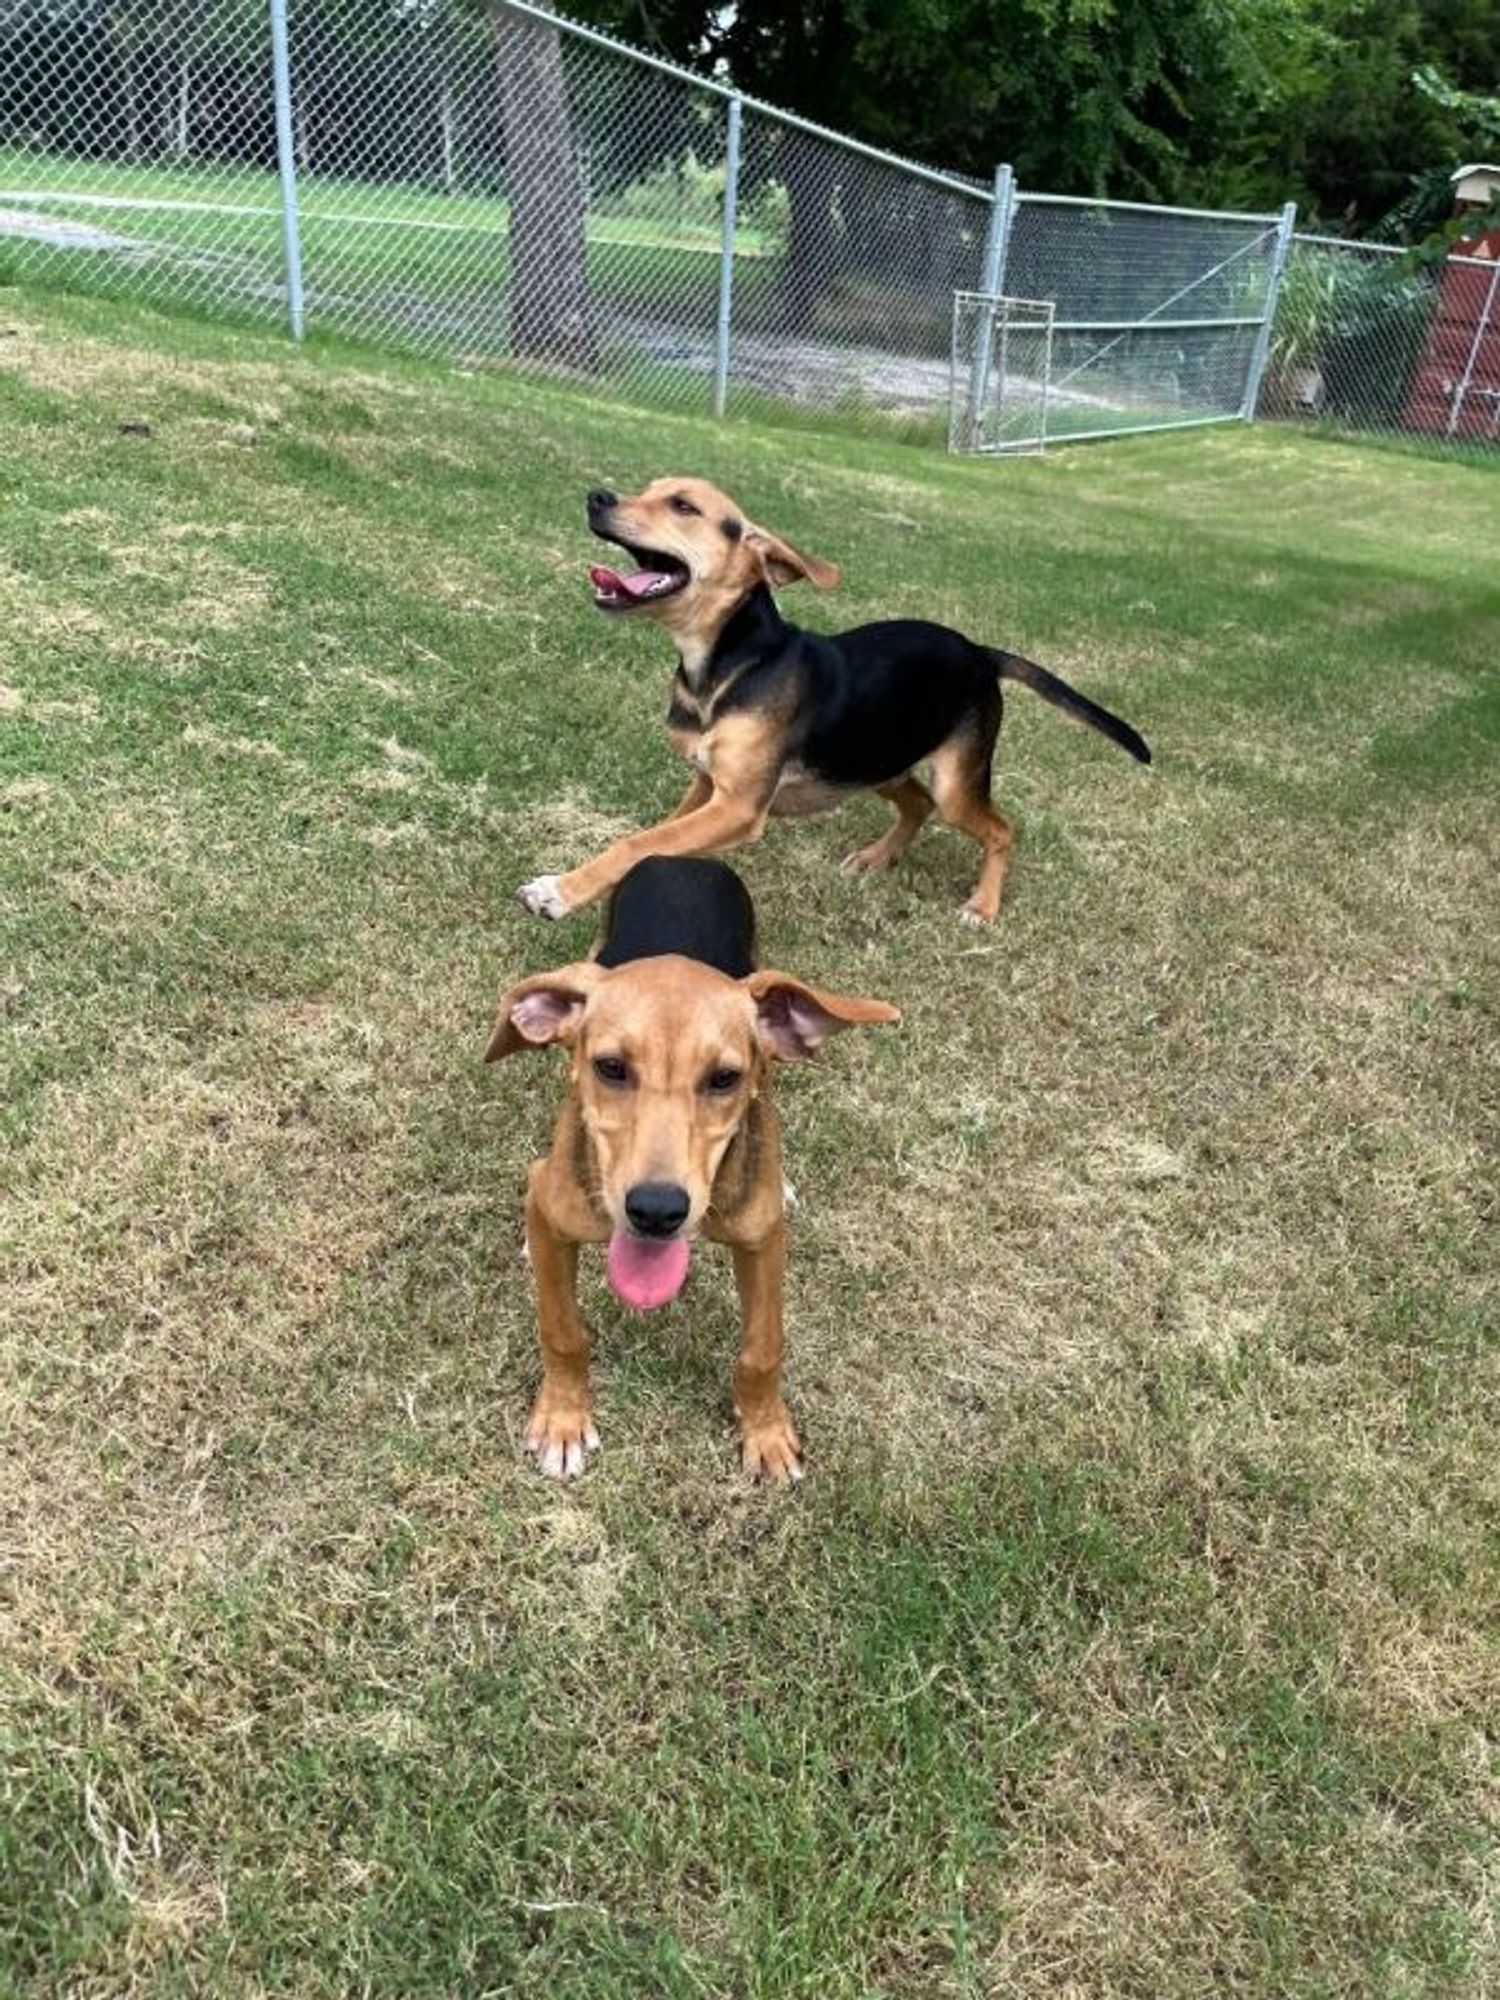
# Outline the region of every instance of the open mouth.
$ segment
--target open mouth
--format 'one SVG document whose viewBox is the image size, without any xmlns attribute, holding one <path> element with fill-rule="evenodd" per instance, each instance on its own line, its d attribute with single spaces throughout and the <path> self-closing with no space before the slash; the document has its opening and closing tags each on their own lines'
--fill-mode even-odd
<svg viewBox="0 0 1500 2000">
<path fill-rule="evenodd" d="M 617 541 L 638 567 L 630 573 L 623 573 L 602 564 L 591 565 L 589 574 L 595 590 L 595 603 L 599 608 L 612 611 L 626 610 L 662 600 L 680 592 L 690 580 L 690 570 L 678 557 L 621 541 Z M 615 537 L 601 535 L 601 539 L 616 541 Z"/>
</svg>

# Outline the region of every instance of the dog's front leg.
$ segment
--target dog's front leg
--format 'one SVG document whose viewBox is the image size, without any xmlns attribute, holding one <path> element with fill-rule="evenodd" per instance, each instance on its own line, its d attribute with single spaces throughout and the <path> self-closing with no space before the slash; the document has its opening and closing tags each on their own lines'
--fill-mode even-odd
<svg viewBox="0 0 1500 2000">
<path fill-rule="evenodd" d="M 780 1483 L 801 1480 L 801 1445 L 780 1390 L 783 1341 L 783 1289 L 786 1241 L 785 1221 L 779 1216 L 769 1233 L 757 1243 L 731 1243 L 735 1274 L 742 1307 L 742 1340 L 734 1371 L 734 1404 L 741 1425 L 743 1469 L 752 1477 L 766 1476 Z"/>
<path fill-rule="evenodd" d="M 526 1428 L 525 1449 L 535 1455 L 540 1470 L 552 1478 L 571 1478 L 581 1472 L 599 1441 L 592 1419 L 589 1372 L 590 1345 L 576 1306 L 578 1242 L 560 1231 L 549 1216 L 540 1185 L 551 1163 L 541 1160 L 532 1167 L 525 1210 L 527 1246 L 536 1287 L 543 1380 Z"/>
<path fill-rule="evenodd" d="M 766 816 L 763 808 L 717 792 L 701 807 L 683 809 L 662 823 L 618 841 L 593 860 L 559 877 L 543 876 L 523 886 L 519 893 L 520 900 L 531 913 L 559 919 L 590 903 L 616 886 L 639 860 L 659 856 L 691 856 L 711 854 L 752 841 L 763 831 Z"/>
<path fill-rule="evenodd" d="M 776 715 L 752 711 L 731 716 L 714 727 L 711 755 L 712 776 L 693 784 L 674 814 L 664 822 L 616 842 L 597 858 L 563 875 L 539 877 L 519 890 L 520 900 L 532 913 L 559 919 L 614 888 L 636 862 L 649 857 L 711 855 L 760 838 L 781 767 L 785 729 Z"/>
<path fill-rule="evenodd" d="M 702 808 L 712 798 L 713 788 L 711 780 L 702 772 L 695 769 L 681 800 L 671 813 L 667 815 L 666 823 L 683 817 Z"/>
</svg>

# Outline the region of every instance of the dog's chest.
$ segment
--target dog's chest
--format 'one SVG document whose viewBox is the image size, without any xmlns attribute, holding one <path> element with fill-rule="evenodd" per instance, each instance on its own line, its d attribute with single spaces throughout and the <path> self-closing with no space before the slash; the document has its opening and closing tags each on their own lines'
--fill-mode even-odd
<svg viewBox="0 0 1500 2000">
<path fill-rule="evenodd" d="M 696 693 L 679 678 L 674 687 L 667 719 L 668 734 L 676 750 L 699 772 L 712 781 L 715 777 L 715 696 Z M 847 797 L 850 787 L 827 780 L 795 759 L 788 759 L 778 770 L 769 809 L 776 816 L 801 816 L 825 811 Z"/>
<path fill-rule="evenodd" d="M 712 772 L 712 747 L 703 725 L 696 721 L 689 723 L 680 722 L 675 715 L 669 716 L 668 735 L 675 749 L 698 770 L 706 775 Z"/>
<path fill-rule="evenodd" d="M 705 775 L 711 775 L 713 755 L 712 733 L 716 697 L 712 691 L 694 691 L 680 673 L 674 681 L 667 716 L 668 735 L 677 751 Z"/>
<path fill-rule="evenodd" d="M 696 740 L 703 732 L 711 715 L 711 703 L 691 690 L 680 673 L 672 685 L 666 718 L 668 731 L 674 743 L 681 747 L 681 739 Z M 684 755 L 690 754 L 689 750 L 683 750 Z"/>
</svg>

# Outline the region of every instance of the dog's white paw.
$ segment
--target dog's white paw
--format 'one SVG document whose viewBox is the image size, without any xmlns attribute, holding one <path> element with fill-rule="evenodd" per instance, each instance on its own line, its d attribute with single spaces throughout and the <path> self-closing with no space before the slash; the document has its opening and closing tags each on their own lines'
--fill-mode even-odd
<svg viewBox="0 0 1500 2000">
<path fill-rule="evenodd" d="M 783 1174 L 782 1186 L 783 1207 L 788 1211 L 794 1211 L 800 1206 L 800 1200 L 797 1189 L 790 1179 Z"/>
<path fill-rule="evenodd" d="M 986 914 L 976 908 L 970 903 L 966 903 L 959 911 L 959 922 L 967 928 L 976 929 L 987 928 L 991 920 Z"/>
<path fill-rule="evenodd" d="M 560 891 L 559 878 L 554 875 L 546 875 L 534 879 L 521 887 L 518 893 L 518 900 L 532 914 L 558 920 L 569 914 L 569 908 Z"/>
<path fill-rule="evenodd" d="M 568 1425 L 554 1421 L 531 1431 L 525 1439 L 524 1449 L 534 1457 L 539 1471 L 550 1479 L 567 1480 L 579 1476 L 586 1468 L 589 1455 L 600 1447 L 598 1433 L 590 1419 L 584 1418 L 581 1425 Z"/>
<path fill-rule="evenodd" d="M 878 841 L 867 847 L 850 853 L 839 864 L 841 872 L 847 875 L 859 876 L 869 873 L 883 872 L 893 867 L 899 857 L 891 854 L 883 841 Z"/>
<path fill-rule="evenodd" d="M 800 1441 L 784 1404 L 753 1425 L 742 1422 L 742 1468 L 750 1478 L 780 1485 L 798 1484 L 804 1476 Z"/>
</svg>

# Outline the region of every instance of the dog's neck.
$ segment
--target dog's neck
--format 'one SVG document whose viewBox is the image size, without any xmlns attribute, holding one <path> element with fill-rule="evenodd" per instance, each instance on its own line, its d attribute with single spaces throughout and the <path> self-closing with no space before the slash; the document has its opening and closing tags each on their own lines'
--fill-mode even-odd
<svg viewBox="0 0 1500 2000">
<path fill-rule="evenodd" d="M 718 1167 L 711 1194 L 710 1213 L 721 1224 L 739 1213 L 750 1199 L 757 1185 L 765 1142 L 765 1115 L 763 1105 L 758 1095 L 749 1102 L 743 1122 L 731 1139 Z"/>
<path fill-rule="evenodd" d="M 794 629 L 782 616 L 769 587 L 762 582 L 737 606 L 708 642 L 678 641 L 680 671 L 690 690 L 696 694 L 711 690 L 715 684 L 753 661 L 777 650 Z"/>
</svg>

